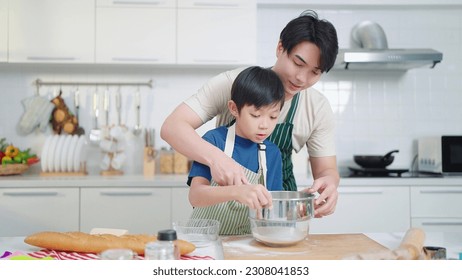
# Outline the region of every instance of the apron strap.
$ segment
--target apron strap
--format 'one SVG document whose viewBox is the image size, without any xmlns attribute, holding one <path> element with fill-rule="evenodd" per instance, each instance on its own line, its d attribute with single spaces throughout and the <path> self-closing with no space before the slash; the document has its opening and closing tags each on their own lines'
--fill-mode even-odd
<svg viewBox="0 0 462 280">
<path fill-rule="evenodd" d="M 298 106 L 300 93 L 297 93 L 293 98 L 291 102 L 291 106 L 289 110 L 286 118 L 286 122 L 289 123 L 293 123 L 294 115 L 295 117 L 295 112 Z"/>
<path fill-rule="evenodd" d="M 259 143 L 258 146 L 259 164 L 259 168 L 262 172 L 263 178 L 263 185 L 266 186 L 267 178 L 267 172 L 266 153 L 266 145 L 262 143 Z"/>
</svg>

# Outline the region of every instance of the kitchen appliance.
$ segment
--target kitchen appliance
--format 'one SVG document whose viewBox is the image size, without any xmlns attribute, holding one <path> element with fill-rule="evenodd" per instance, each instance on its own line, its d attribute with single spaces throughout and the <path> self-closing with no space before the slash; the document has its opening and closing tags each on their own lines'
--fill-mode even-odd
<svg viewBox="0 0 462 280">
<path fill-rule="evenodd" d="M 340 49 L 334 67 L 335 69 L 356 70 L 406 70 L 425 66 L 430 68 L 434 68 L 436 64 L 442 61 L 443 54 L 433 49 L 427 48 L 388 48 L 388 44 L 385 33 L 380 25 L 371 21 L 363 21 L 354 26 L 351 31 L 350 49 Z"/>
<path fill-rule="evenodd" d="M 363 168 L 349 167 L 349 169 L 352 173 L 348 176 L 351 177 L 402 177 L 404 172 L 405 173 L 406 173 L 410 170 L 406 169 L 398 169 L 376 168 Z"/>
<path fill-rule="evenodd" d="M 421 172 L 427 172 L 448 175 L 462 175 L 462 136 L 437 136 L 435 137 L 426 137 L 418 139 L 418 170 Z"/>
<path fill-rule="evenodd" d="M 253 237 L 258 241 L 266 245 L 276 247 L 293 245 L 303 240 L 308 236 L 310 219 L 314 216 L 314 195 L 303 192 L 289 191 L 271 191 L 272 201 L 272 208 L 263 208 L 259 210 L 255 210 L 249 209 L 249 218 Z"/>
<path fill-rule="evenodd" d="M 393 154 L 399 152 L 399 150 L 393 150 L 383 155 L 354 155 L 354 161 L 359 165 L 364 168 L 382 168 L 382 169 L 388 166 L 393 162 L 394 158 Z"/>
</svg>

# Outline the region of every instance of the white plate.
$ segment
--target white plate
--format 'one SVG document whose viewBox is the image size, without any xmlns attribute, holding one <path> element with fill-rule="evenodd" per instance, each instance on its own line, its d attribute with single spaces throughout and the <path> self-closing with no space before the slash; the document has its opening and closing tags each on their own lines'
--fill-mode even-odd
<svg viewBox="0 0 462 280">
<path fill-rule="evenodd" d="M 42 148 L 42 150 L 40 158 L 42 172 L 46 172 L 48 171 L 47 160 L 47 156 L 49 149 L 50 144 L 52 137 L 52 135 L 49 135 L 46 139 Z"/>
<path fill-rule="evenodd" d="M 67 160 L 69 153 L 69 149 L 70 143 L 72 139 L 72 135 L 66 135 L 63 143 L 60 161 L 60 168 L 61 172 L 67 172 Z"/>
<path fill-rule="evenodd" d="M 79 136 L 77 135 L 73 135 L 70 142 L 68 155 L 67 160 L 67 168 L 66 168 L 68 172 L 74 172 L 74 154 L 79 138 Z"/>
<path fill-rule="evenodd" d="M 56 150 L 56 146 L 59 139 L 59 135 L 53 135 L 49 148 L 49 150 L 47 154 L 47 168 L 48 172 L 54 172 L 57 170 L 54 170 L 54 155 Z"/>
<path fill-rule="evenodd" d="M 53 163 L 55 173 L 56 172 L 61 172 L 61 157 L 63 144 L 65 139 L 65 135 L 59 135 L 58 138 L 58 140 L 56 144 L 54 158 Z"/>
<path fill-rule="evenodd" d="M 80 171 L 80 164 L 85 157 L 84 152 L 84 147 L 86 143 L 84 134 L 83 136 L 82 134 L 79 138 L 76 148 L 74 152 L 74 163 L 73 167 L 76 172 Z"/>
</svg>

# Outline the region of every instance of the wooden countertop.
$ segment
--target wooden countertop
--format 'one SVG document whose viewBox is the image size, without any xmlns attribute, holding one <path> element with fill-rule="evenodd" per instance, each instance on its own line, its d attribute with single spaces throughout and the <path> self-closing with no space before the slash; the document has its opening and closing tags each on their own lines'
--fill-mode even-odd
<svg viewBox="0 0 462 280">
<path fill-rule="evenodd" d="M 284 247 L 269 247 L 255 240 L 251 235 L 241 236 L 223 236 L 222 241 L 225 260 L 256 260 L 271 259 L 324 260 L 338 260 L 347 258 L 350 256 L 365 253 L 378 252 L 388 249 L 385 247 L 363 234 L 312 234 L 305 240 L 292 246 Z"/>
</svg>

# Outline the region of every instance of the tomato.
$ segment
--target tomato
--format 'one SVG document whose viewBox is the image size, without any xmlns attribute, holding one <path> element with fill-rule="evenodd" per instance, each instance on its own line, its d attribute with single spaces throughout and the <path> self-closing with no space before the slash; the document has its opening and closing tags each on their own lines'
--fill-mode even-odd
<svg viewBox="0 0 462 280">
<path fill-rule="evenodd" d="M 27 164 L 30 165 L 37 163 L 40 161 L 38 157 L 32 157 L 27 159 Z"/>
</svg>

